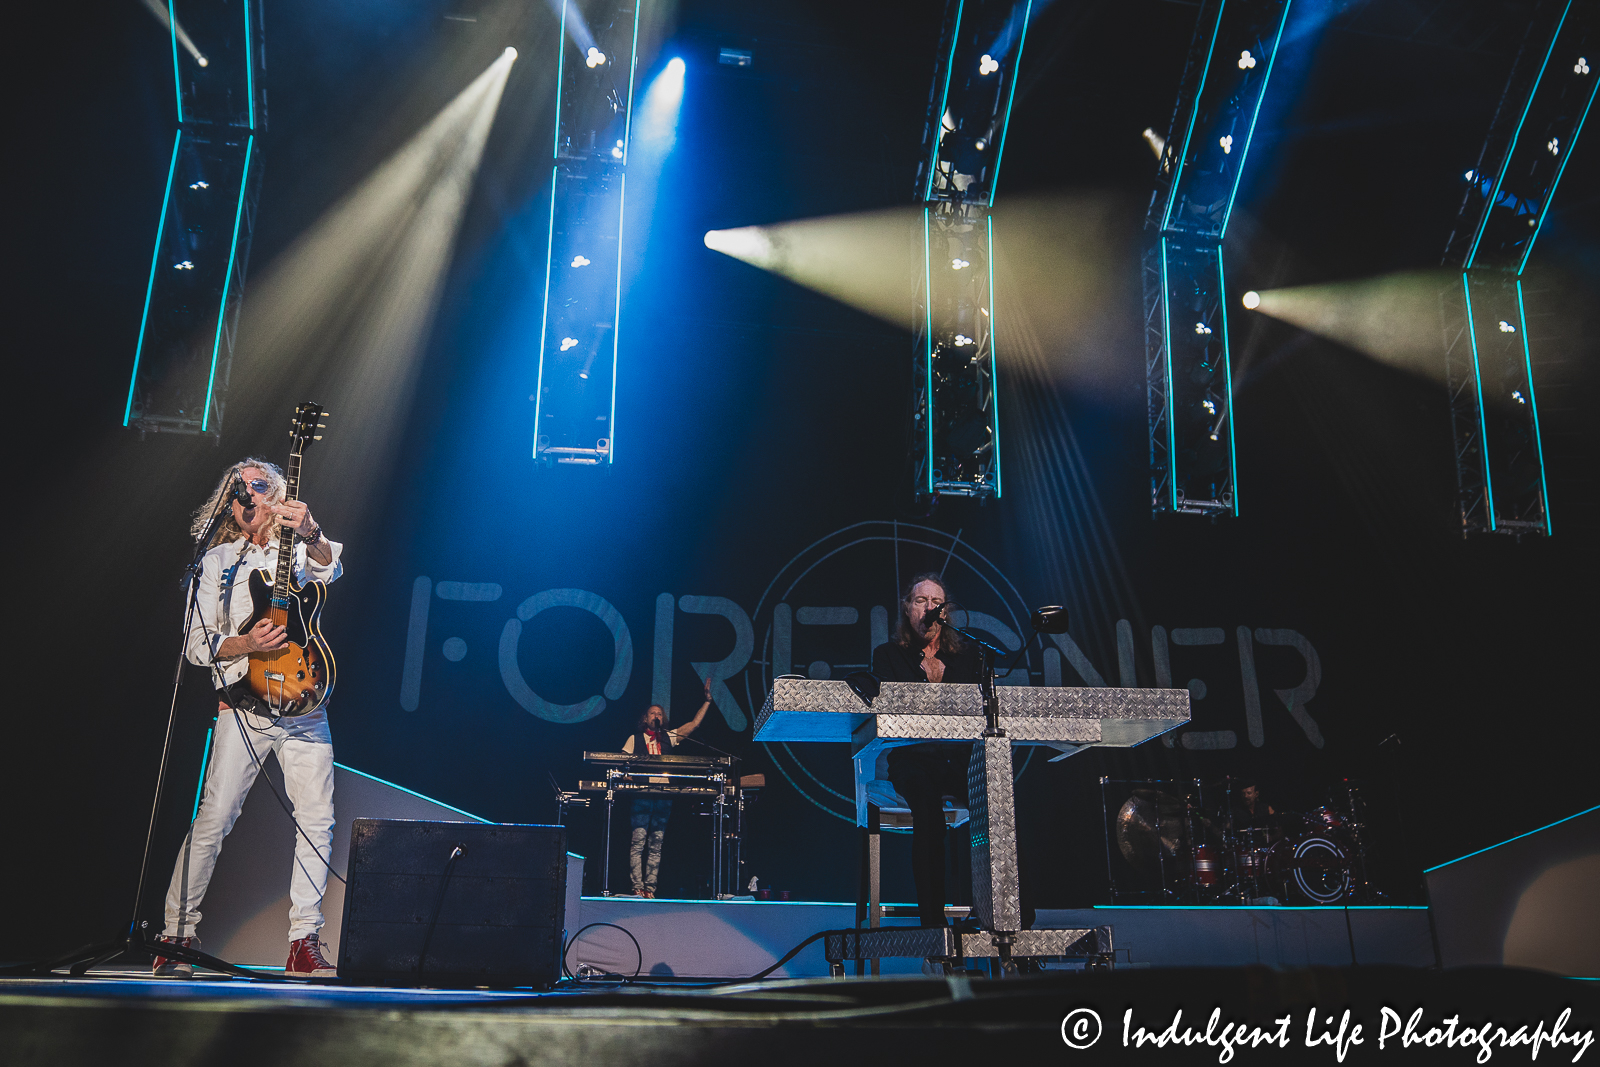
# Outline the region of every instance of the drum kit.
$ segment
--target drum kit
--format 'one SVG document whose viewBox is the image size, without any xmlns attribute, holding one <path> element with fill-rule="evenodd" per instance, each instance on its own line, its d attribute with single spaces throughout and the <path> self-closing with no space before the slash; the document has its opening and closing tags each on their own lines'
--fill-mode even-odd
<svg viewBox="0 0 1600 1067">
<path fill-rule="evenodd" d="M 1101 779 L 1107 822 L 1107 857 L 1114 902 L 1149 901 L 1196 904 L 1286 904 L 1309 906 L 1373 902 L 1384 897 L 1366 879 L 1365 808 L 1358 783 L 1346 779 L 1331 791 L 1325 804 L 1307 812 L 1267 811 L 1265 802 L 1252 814 L 1243 803 L 1239 778 L 1178 783 L 1165 780 L 1121 781 Z"/>
</svg>

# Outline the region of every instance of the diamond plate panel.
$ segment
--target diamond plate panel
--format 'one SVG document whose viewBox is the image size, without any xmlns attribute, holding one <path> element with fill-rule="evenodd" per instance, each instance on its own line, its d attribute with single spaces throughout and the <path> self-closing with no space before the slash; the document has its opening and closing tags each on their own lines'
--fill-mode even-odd
<svg viewBox="0 0 1600 1067">
<path fill-rule="evenodd" d="M 1012 958 L 1097 955 L 1111 953 L 1111 927 L 1019 931 L 1012 935 Z M 992 933 L 983 933 L 959 935 L 954 951 L 964 958 L 998 957 L 999 953 Z"/>
<path fill-rule="evenodd" d="M 956 939 L 950 928 L 881 927 L 845 933 L 829 934 L 824 938 L 825 956 L 830 963 L 845 960 L 903 957 L 948 957 L 953 955 Z"/>
<path fill-rule="evenodd" d="M 969 684 L 885 683 L 869 710 L 844 681 L 779 678 L 757 718 L 755 740 L 766 741 L 866 742 L 870 740 L 976 740 L 982 735 L 983 712 L 980 686 Z M 1002 728 L 1016 741 L 1054 741 L 1122 747 L 1133 745 L 1190 721 L 1188 689 L 1147 689 L 1001 686 L 999 692 Z"/>
<path fill-rule="evenodd" d="M 973 915 L 986 930 L 1015 931 L 1022 926 L 1018 879 L 1012 769 L 1012 751 L 1010 738 L 984 738 L 974 744 L 969 769 L 969 808 L 971 815 L 971 864 L 973 883 Z"/>
<path fill-rule="evenodd" d="M 831 963 L 860 959 L 905 958 L 982 958 L 999 956 L 992 934 L 986 931 L 962 934 L 951 928 L 884 927 L 829 935 L 824 939 L 825 958 Z M 1011 955 L 1015 958 L 1097 955 L 1109 955 L 1112 950 L 1112 927 L 1019 931 L 1013 935 Z"/>
</svg>

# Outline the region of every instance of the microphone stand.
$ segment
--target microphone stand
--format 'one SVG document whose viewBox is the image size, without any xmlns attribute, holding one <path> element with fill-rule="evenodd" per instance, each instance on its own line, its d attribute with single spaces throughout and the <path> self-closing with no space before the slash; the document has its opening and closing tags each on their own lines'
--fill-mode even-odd
<svg viewBox="0 0 1600 1067">
<path fill-rule="evenodd" d="M 67 967 L 72 977 L 81 977 L 92 968 L 124 952 L 158 955 L 244 978 L 256 979 L 263 976 L 202 952 L 172 943 L 159 943 L 148 931 L 148 922 L 140 920 L 140 909 L 148 879 L 152 850 L 168 772 L 179 696 L 183 680 L 188 635 L 198 600 L 198 572 L 210 541 L 228 513 L 231 495 L 224 495 L 212 516 L 182 579 L 188 589 L 178 652 L 175 664 L 167 725 L 138 880 L 133 899 L 132 917 L 122 937 L 91 944 L 56 958 L 0 970 L 0 974 L 21 975 L 47 975 L 58 968 Z"/>
</svg>

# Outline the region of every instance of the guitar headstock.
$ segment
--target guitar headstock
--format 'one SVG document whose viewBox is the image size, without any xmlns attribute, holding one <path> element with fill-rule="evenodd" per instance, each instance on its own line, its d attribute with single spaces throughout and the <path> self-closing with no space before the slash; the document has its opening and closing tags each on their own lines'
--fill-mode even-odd
<svg viewBox="0 0 1600 1067">
<path fill-rule="evenodd" d="M 320 431 L 326 427 L 323 421 L 329 414 L 319 404 L 312 402 L 305 402 L 298 405 L 291 420 L 291 455 L 299 456 L 310 442 L 322 440 Z"/>
</svg>

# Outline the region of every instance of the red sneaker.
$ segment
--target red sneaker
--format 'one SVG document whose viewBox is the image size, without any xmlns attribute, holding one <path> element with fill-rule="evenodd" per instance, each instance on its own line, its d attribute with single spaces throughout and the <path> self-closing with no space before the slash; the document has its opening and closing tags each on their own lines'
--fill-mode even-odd
<svg viewBox="0 0 1600 1067">
<path fill-rule="evenodd" d="M 298 978 L 333 978 L 338 975 L 335 966 L 327 961 L 322 954 L 318 934 L 312 934 L 305 937 L 291 941 L 284 973 L 285 977 Z"/>
<path fill-rule="evenodd" d="M 157 955 L 153 960 L 152 975 L 161 977 L 193 978 L 193 965 L 188 962 Z M 158 938 L 159 942 L 169 943 L 185 948 L 198 950 L 202 945 L 198 936 L 180 937 L 163 935 Z"/>
</svg>

